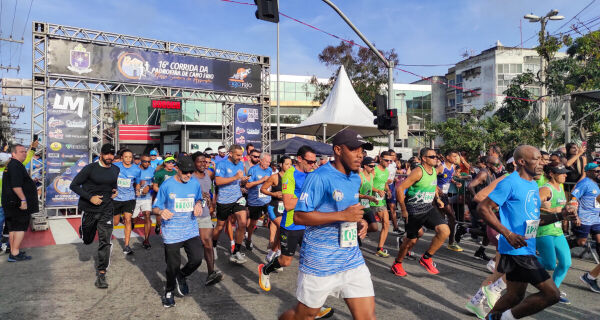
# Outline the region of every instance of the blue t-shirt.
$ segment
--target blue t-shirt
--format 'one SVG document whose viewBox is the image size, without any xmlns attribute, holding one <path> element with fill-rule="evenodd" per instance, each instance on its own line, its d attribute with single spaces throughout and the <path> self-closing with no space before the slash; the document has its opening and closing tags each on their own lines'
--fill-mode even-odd
<svg viewBox="0 0 600 320">
<path fill-rule="evenodd" d="M 158 159 L 151 160 L 150 162 L 150 166 L 154 168 L 155 169 L 164 162 L 163 161 L 163 160 L 156 158 Z"/>
<path fill-rule="evenodd" d="M 185 241 L 191 238 L 199 236 L 199 228 L 196 218 L 193 213 L 195 203 L 202 200 L 202 194 L 201 187 L 197 179 L 191 179 L 186 183 L 179 182 L 177 179 L 168 179 L 160 186 L 153 208 L 167 209 L 174 214 L 169 220 L 162 220 L 162 228 L 161 226 L 163 241 L 166 244 L 170 244 Z"/>
<path fill-rule="evenodd" d="M 526 231 L 527 220 L 539 220 L 541 200 L 539 194 L 539 190 L 536 182 L 526 180 L 520 177 L 519 173 L 515 171 L 500 182 L 488 197 L 499 206 L 500 222 L 511 232 L 524 236 Z M 526 240 L 528 246 L 516 249 L 509 244 L 505 237 L 501 235 L 499 241 L 498 250 L 501 254 L 514 255 L 536 255 L 536 236 Z"/>
<path fill-rule="evenodd" d="M 306 226 L 303 241 L 300 252 L 300 270 L 305 273 L 322 277 L 335 274 L 356 268 L 364 264 L 364 259 L 358 246 L 350 247 L 340 247 L 340 222 L 316 226 Z M 335 212 L 342 211 L 350 206 L 358 203 L 361 180 L 358 174 L 352 173 L 348 176 L 335 169 L 331 164 L 327 163 L 308 175 L 294 211 L 310 212 L 314 211 L 323 212 Z"/>
<path fill-rule="evenodd" d="M 271 197 L 267 195 L 260 193 L 260 188 L 263 186 L 260 184 L 248 189 L 248 204 L 251 206 L 263 206 L 267 204 L 271 201 Z M 260 164 L 256 164 L 248 170 L 248 174 L 249 178 L 248 182 L 254 182 L 260 180 L 264 177 L 270 177 L 273 173 L 271 168 L 267 167 L 266 169 L 261 169 Z"/>
<path fill-rule="evenodd" d="M 220 155 L 216 155 L 214 159 L 215 164 L 223 161 L 228 159 L 228 155 L 226 155 L 222 157 Z"/>
<path fill-rule="evenodd" d="M 138 197 L 135 198 L 138 200 L 145 200 L 152 199 L 153 188 L 152 187 L 153 180 L 155 169 L 151 166 L 150 166 L 146 169 L 142 169 L 140 166 L 140 184 L 141 182 L 142 181 L 146 181 L 145 182 L 144 186 L 139 188 L 142 189 L 146 186 L 150 186 L 149 191 L 146 195 L 143 195 L 143 194 Z"/>
<path fill-rule="evenodd" d="M 140 177 L 141 171 L 138 165 L 133 164 L 127 169 L 122 162 L 118 162 L 113 165 L 116 165 L 120 170 L 117 182 L 118 190 L 118 196 L 113 200 L 120 201 L 124 201 L 133 200 L 136 198 L 135 193 L 135 184 L 140 182 Z"/>
<path fill-rule="evenodd" d="M 237 202 L 242 196 L 240 185 L 240 179 L 234 181 L 227 184 L 218 186 L 218 197 L 217 202 L 221 204 L 229 204 Z M 216 165 L 215 177 L 220 177 L 227 178 L 234 177 L 238 171 L 244 172 L 243 164 L 241 161 L 234 165 L 229 158 L 227 160 L 218 162 Z"/>
<path fill-rule="evenodd" d="M 591 225 L 600 224 L 600 204 L 596 199 L 600 194 L 600 189 L 597 183 L 596 183 L 591 179 L 587 177 L 578 182 L 572 191 L 571 195 L 577 199 L 579 204 L 578 214 L 582 224 L 587 225 Z"/>
</svg>

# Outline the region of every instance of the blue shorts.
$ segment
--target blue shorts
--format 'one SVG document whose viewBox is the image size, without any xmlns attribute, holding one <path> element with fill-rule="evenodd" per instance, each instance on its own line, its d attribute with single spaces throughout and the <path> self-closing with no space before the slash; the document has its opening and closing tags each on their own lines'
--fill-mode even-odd
<svg viewBox="0 0 600 320">
<path fill-rule="evenodd" d="M 593 235 L 600 234 L 600 224 L 588 225 L 583 225 L 583 224 L 579 226 L 573 226 L 572 229 L 573 234 L 579 239 L 587 238 L 590 233 Z"/>
<path fill-rule="evenodd" d="M 392 183 L 388 185 L 391 192 L 391 197 L 387 197 L 386 195 L 387 203 L 393 204 L 396 204 L 397 200 L 396 199 L 396 192 L 395 183 Z"/>
</svg>

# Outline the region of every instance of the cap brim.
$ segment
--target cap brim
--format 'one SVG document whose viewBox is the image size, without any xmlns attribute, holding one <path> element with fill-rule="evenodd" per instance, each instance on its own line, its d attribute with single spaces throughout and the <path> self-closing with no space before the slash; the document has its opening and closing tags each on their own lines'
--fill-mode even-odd
<svg viewBox="0 0 600 320">
<path fill-rule="evenodd" d="M 562 169 L 555 171 L 551 171 L 557 174 L 565 174 L 570 172 L 570 170 L 566 169 Z"/>
<path fill-rule="evenodd" d="M 373 146 L 371 143 L 367 142 L 356 141 L 352 143 L 345 143 L 346 146 L 352 149 L 355 149 L 362 146 L 363 150 L 373 150 Z"/>
</svg>

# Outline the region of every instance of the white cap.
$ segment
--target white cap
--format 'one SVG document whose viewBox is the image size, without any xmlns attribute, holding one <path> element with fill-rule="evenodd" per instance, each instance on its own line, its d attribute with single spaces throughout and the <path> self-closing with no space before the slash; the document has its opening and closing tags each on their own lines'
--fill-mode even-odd
<svg viewBox="0 0 600 320">
<path fill-rule="evenodd" d="M 512 157 L 508 159 L 507 164 L 510 164 L 514 162 L 514 158 Z"/>
<path fill-rule="evenodd" d="M 0 153 L 0 165 L 6 165 L 10 159 L 11 155 L 7 153 Z"/>
</svg>

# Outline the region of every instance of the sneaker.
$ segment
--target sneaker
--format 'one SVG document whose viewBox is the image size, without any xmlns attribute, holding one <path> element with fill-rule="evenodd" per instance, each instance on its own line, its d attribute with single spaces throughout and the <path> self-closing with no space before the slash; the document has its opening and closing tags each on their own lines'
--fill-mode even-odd
<svg viewBox="0 0 600 320">
<path fill-rule="evenodd" d="M 166 292 L 162 300 L 163 307 L 168 308 L 174 307 L 176 305 L 173 292 Z"/>
<path fill-rule="evenodd" d="M 463 250 L 458 244 L 454 243 L 452 244 L 450 244 L 446 247 L 449 249 L 456 252 L 462 252 Z"/>
<path fill-rule="evenodd" d="M 205 282 L 205 286 L 211 286 L 219 282 L 223 279 L 223 274 L 219 271 L 214 271 L 208 275 Z"/>
<path fill-rule="evenodd" d="M 95 282 L 95 285 L 97 288 L 104 289 L 108 288 L 108 284 L 106 280 L 106 274 L 104 273 L 98 273 L 97 278 Z"/>
<path fill-rule="evenodd" d="M 415 253 L 413 252 L 415 251 L 408 251 L 406 257 L 407 258 L 411 260 L 416 261 L 417 257 Z"/>
<path fill-rule="evenodd" d="M 4 253 L 7 247 L 7 244 L 5 243 L 1 243 L 0 248 L 0 253 Z"/>
<path fill-rule="evenodd" d="M 493 309 L 494 306 L 501 296 L 501 291 L 499 291 L 491 289 L 489 285 L 487 286 L 483 286 L 483 291 L 487 301 L 487 303 L 490 309 Z"/>
<path fill-rule="evenodd" d="M 217 248 L 215 247 L 213 247 L 213 257 L 215 261 L 218 259 L 217 250 Z"/>
<path fill-rule="evenodd" d="M 396 236 L 397 248 L 399 249 L 402 243 L 402 238 L 403 237 L 399 236 L 397 238 Z"/>
<path fill-rule="evenodd" d="M 231 244 L 230 251 L 232 255 L 235 251 L 235 244 Z"/>
<path fill-rule="evenodd" d="M 460 243 L 461 240 L 463 235 L 467 233 L 467 229 L 463 226 L 459 224 L 457 226 L 455 234 L 454 239 L 456 243 Z"/>
<path fill-rule="evenodd" d="M 245 246 L 248 251 L 252 251 L 253 249 L 253 242 L 252 244 L 251 240 L 246 239 L 245 242 Z"/>
<path fill-rule="evenodd" d="M 151 248 L 151 245 L 149 241 L 147 240 L 145 240 L 142 244 L 143 248 L 145 248 L 147 250 Z"/>
<path fill-rule="evenodd" d="M 485 260 L 483 261 L 488 261 L 491 259 L 485 254 L 485 250 L 484 248 L 480 248 L 474 253 L 474 257 L 478 259 Z"/>
<path fill-rule="evenodd" d="M 422 256 L 419 261 L 420 264 L 431 274 L 438 274 L 439 272 L 436 266 L 435 262 L 433 262 L 432 258 L 430 258 L 426 259 Z"/>
<path fill-rule="evenodd" d="M 271 289 L 270 280 L 270 276 L 263 273 L 263 268 L 266 266 L 263 264 L 259 264 L 258 267 L 259 281 L 259 285 L 262 290 L 266 291 L 270 291 Z"/>
<path fill-rule="evenodd" d="M 123 250 L 123 253 L 126 255 L 130 255 L 134 253 L 132 249 L 131 250 L 130 246 L 127 245 Z"/>
<path fill-rule="evenodd" d="M 402 263 L 395 262 L 393 266 L 391 268 L 392 273 L 393 273 L 397 276 L 403 277 L 407 276 L 407 274 L 404 269 L 402 265 Z"/>
<path fill-rule="evenodd" d="M 565 304 L 570 305 L 571 303 L 569 299 L 567 297 L 566 293 L 561 291 L 560 293 L 560 297 L 559 302 Z"/>
<path fill-rule="evenodd" d="M 405 231 L 402 230 L 398 228 L 394 228 L 396 229 L 393 229 L 393 232 L 397 234 L 399 236 L 401 236 L 405 234 Z"/>
<path fill-rule="evenodd" d="M 247 260 L 244 254 L 239 251 L 236 253 L 231 255 L 230 258 L 230 262 L 241 265 L 242 264 L 246 262 Z"/>
<path fill-rule="evenodd" d="M 389 254 L 387 250 L 385 249 L 381 249 L 383 250 L 378 250 L 376 253 L 377 256 L 386 258 L 389 257 Z"/>
<path fill-rule="evenodd" d="M 334 313 L 334 309 L 330 307 L 324 306 L 322 307 L 321 307 L 315 319 L 323 319 L 331 317 Z"/>
<path fill-rule="evenodd" d="M 580 278 L 584 283 L 588 285 L 591 291 L 598 293 L 600 293 L 600 287 L 599 287 L 596 279 L 594 280 L 588 279 L 589 273 L 586 272 L 586 273 L 581 276 L 580 277 Z"/>
<path fill-rule="evenodd" d="M 487 320 L 501 320 L 502 314 L 501 312 L 497 313 L 493 313 L 491 312 L 484 318 Z"/>
<path fill-rule="evenodd" d="M 266 263 L 268 263 L 272 260 L 274 255 L 275 255 L 275 252 L 271 250 L 269 250 L 266 255 L 265 260 Z"/>
<path fill-rule="evenodd" d="M 156 235 L 159 235 L 161 231 L 161 226 L 160 224 L 156 224 L 155 227 L 155 231 Z"/>
<path fill-rule="evenodd" d="M 484 319 L 486 315 L 486 313 L 484 307 L 483 302 L 480 303 L 476 305 L 469 301 L 466 305 L 466 309 L 470 312 L 476 315 L 479 319 Z"/>
<path fill-rule="evenodd" d="M 176 282 L 175 291 L 178 296 L 183 297 L 189 294 L 189 288 L 187 284 L 186 279 L 181 275 L 177 275 L 175 281 L 176 279 Z"/>
<path fill-rule="evenodd" d="M 31 256 L 27 256 L 24 251 L 20 251 L 16 256 L 13 256 L 13 255 L 9 253 L 9 256 L 7 260 L 9 262 L 15 262 L 31 260 L 32 258 Z"/>
<path fill-rule="evenodd" d="M 486 266 L 487 270 L 492 273 L 494 273 L 495 269 L 495 261 L 492 259 L 490 259 Z"/>
</svg>

